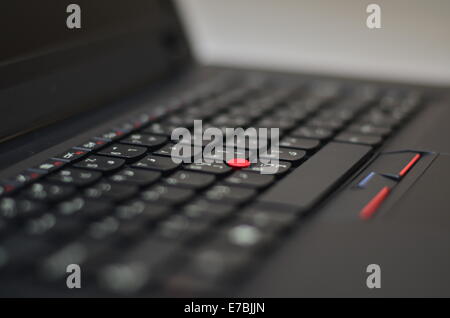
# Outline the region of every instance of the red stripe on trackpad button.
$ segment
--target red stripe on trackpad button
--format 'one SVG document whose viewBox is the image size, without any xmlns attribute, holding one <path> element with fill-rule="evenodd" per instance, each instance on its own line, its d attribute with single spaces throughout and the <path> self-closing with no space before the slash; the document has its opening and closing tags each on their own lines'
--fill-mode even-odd
<svg viewBox="0 0 450 318">
<path fill-rule="evenodd" d="M 366 205 L 359 213 L 359 217 L 364 220 L 367 220 L 373 217 L 373 216 L 378 209 L 382 203 L 388 196 L 390 192 L 390 188 L 386 186 L 381 189 Z"/>
</svg>

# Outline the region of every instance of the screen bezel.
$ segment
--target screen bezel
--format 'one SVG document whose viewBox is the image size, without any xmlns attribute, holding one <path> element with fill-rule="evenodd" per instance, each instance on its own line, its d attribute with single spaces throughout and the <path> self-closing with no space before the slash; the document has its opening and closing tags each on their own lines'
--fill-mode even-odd
<svg viewBox="0 0 450 318">
<path fill-rule="evenodd" d="M 0 142 L 22 135 L 54 122 L 65 119 L 73 115 L 99 107 L 119 96 L 124 95 L 142 87 L 174 70 L 190 63 L 192 56 L 174 4 L 170 1 L 158 1 L 167 13 L 163 23 L 156 28 L 154 24 L 112 35 L 95 36 L 54 48 L 41 51 L 4 62 L 0 64 L 0 73 L 4 76 L 0 77 L 0 102 L 8 106 L 12 113 L 18 108 L 28 106 L 23 116 L 8 115 L 3 108 L 1 117 L 8 117 L 7 124 L 0 133 Z M 98 93 L 83 89 L 83 85 L 92 85 L 96 83 L 84 83 L 80 79 L 83 75 L 87 78 L 93 77 L 102 86 Z M 126 82 L 119 78 L 111 78 L 110 74 L 102 74 L 106 69 L 121 65 L 120 77 L 126 77 Z M 80 93 L 70 99 L 71 93 L 68 88 L 75 85 L 79 87 Z M 61 105 L 61 112 L 51 109 L 50 104 Z M 43 116 L 33 116 L 33 113 L 41 111 Z M 150 55 L 155 60 L 150 63 L 146 57 Z M 41 91 L 33 92 L 38 87 L 42 87 Z M 63 74 L 68 74 L 68 79 L 64 78 Z M 47 108 L 49 115 L 45 117 Z M 76 79 L 70 78 L 75 74 Z"/>
</svg>

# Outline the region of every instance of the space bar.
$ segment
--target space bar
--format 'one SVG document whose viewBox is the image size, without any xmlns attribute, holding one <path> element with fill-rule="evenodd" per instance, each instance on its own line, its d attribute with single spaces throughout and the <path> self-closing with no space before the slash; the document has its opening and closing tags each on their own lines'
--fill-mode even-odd
<svg viewBox="0 0 450 318">
<path fill-rule="evenodd" d="M 354 168 L 368 155 L 371 150 L 369 146 L 331 142 L 326 145 L 303 164 L 297 168 L 274 186 L 261 196 L 258 200 L 263 203 L 267 202 L 292 206 L 296 209 L 301 210 L 309 209 L 319 200 L 333 189 Z"/>
</svg>

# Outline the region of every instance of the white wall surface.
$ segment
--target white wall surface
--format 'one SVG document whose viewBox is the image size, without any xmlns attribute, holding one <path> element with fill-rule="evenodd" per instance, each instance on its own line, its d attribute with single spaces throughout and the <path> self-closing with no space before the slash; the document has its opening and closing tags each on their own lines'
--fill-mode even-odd
<svg viewBox="0 0 450 318">
<path fill-rule="evenodd" d="M 193 0 L 176 0 L 198 57 L 203 63 L 218 63 L 228 65 L 240 65 L 261 66 L 267 68 L 341 74 L 422 82 L 450 84 L 450 0 Z M 371 3 L 380 4 L 382 11 L 382 29 L 371 30 L 366 27 L 366 6 Z"/>
</svg>

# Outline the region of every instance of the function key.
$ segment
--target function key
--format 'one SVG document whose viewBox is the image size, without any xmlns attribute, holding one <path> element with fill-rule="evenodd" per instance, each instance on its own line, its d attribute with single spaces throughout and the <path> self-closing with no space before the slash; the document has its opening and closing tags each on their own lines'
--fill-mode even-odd
<svg viewBox="0 0 450 318">
<path fill-rule="evenodd" d="M 136 168 L 155 170 L 163 172 L 169 172 L 174 170 L 180 166 L 180 163 L 174 163 L 170 157 L 166 157 L 149 155 L 132 165 Z"/>
<path fill-rule="evenodd" d="M 66 164 L 66 162 L 60 160 L 50 159 L 35 167 L 37 169 L 39 169 L 47 172 L 51 172 L 60 168 Z"/>
<path fill-rule="evenodd" d="M 128 137 L 122 140 L 121 139 L 121 143 L 134 145 L 143 146 L 153 149 L 157 148 L 165 144 L 168 140 L 168 138 L 164 136 L 153 135 L 147 134 L 133 134 Z"/>
<path fill-rule="evenodd" d="M 96 170 L 106 172 L 112 171 L 117 169 L 121 167 L 125 164 L 125 160 L 116 158 L 112 158 L 101 156 L 92 155 L 85 159 L 79 162 L 74 165 L 75 167 Z"/>
<path fill-rule="evenodd" d="M 70 162 L 78 159 L 86 155 L 89 152 L 86 150 L 76 149 L 72 149 L 70 150 L 65 152 L 58 155 L 54 157 L 55 159 L 68 161 Z"/>
<path fill-rule="evenodd" d="M 78 148 L 83 149 L 90 151 L 97 150 L 108 144 L 108 142 L 103 140 L 92 140 L 84 143 L 74 148 Z"/>
<path fill-rule="evenodd" d="M 125 132 L 121 130 L 117 129 L 112 129 L 114 130 L 108 131 L 98 136 L 96 139 L 100 139 L 109 141 L 113 141 L 118 139 L 124 136 L 125 134 Z"/>
<path fill-rule="evenodd" d="M 44 174 L 38 171 L 28 170 L 25 171 L 15 176 L 12 180 L 13 181 L 14 181 L 19 185 L 26 185 L 42 177 Z"/>
<path fill-rule="evenodd" d="M 48 180 L 65 184 L 72 185 L 79 187 L 86 186 L 95 182 L 101 178 L 101 172 L 83 170 L 79 169 L 68 168 L 60 171 L 55 174 L 49 175 Z"/>
<path fill-rule="evenodd" d="M 134 146 L 119 144 L 115 144 L 110 146 L 99 151 L 98 154 L 115 157 L 127 159 L 134 159 L 138 158 L 142 156 L 146 153 L 147 149 L 143 147 Z"/>
<path fill-rule="evenodd" d="M 0 183 L 0 197 L 6 195 L 8 195 L 12 193 L 17 190 L 20 186 L 15 182 L 11 181 L 7 181 Z"/>
<path fill-rule="evenodd" d="M 138 129 L 142 127 L 146 124 L 151 120 L 151 116 L 147 114 L 144 113 L 137 116 L 130 120 L 130 121 L 132 124 L 134 129 Z"/>
<path fill-rule="evenodd" d="M 117 173 L 110 177 L 110 180 L 117 183 L 129 184 L 139 186 L 146 186 L 151 184 L 158 180 L 161 176 L 161 173 L 156 171 L 147 171 L 140 169 L 125 168 Z"/>
</svg>

